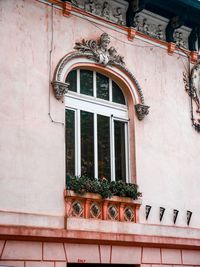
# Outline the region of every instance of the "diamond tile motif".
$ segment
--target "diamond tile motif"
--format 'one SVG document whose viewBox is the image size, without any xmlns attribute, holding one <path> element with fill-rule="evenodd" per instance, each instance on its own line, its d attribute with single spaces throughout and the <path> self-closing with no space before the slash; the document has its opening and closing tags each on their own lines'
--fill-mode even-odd
<svg viewBox="0 0 200 267">
<path fill-rule="evenodd" d="M 101 208 L 99 204 L 95 202 L 94 201 L 91 205 L 90 209 L 90 213 L 91 217 L 95 218 L 99 218 L 101 213 Z"/>
<path fill-rule="evenodd" d="M 124 213 L 124 217 L 125 221 L 131 221 L 129 222 L 134 221 L 134 212 L 132 208 L 128 206 L 128 207 L 125 208 Z"/>
<path fill-rule="evenodd" d="M 111 204 L 108 208 L 108 215 L 109 219 L 113 220 L 117 220 L 118 218 L 118 210 L 116 206 L 117 205 Z"/>
<path fill-rule="evenodd" d="M 77 217 L 82 217 L 83 211 L 84 210 L 81 202 L 79 201 L 74 201 L 72 205 L 72 214 Z"/>
</svg>

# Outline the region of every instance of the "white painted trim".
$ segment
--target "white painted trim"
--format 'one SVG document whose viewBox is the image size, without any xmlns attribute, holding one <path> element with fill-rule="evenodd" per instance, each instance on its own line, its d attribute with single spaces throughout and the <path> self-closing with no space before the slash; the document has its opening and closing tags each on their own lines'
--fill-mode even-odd
<svg viewBox="0 0 200 267">
<path fill-rule="evenodd" d="M 80 110 L 77 110 L 77 129 L 76 127 L 77 135 L 77 151 L 75 151 L 77 155 L 77 175 L 80 176 L 81 174 L 81 132 L 80 117 Z"/>
<path fill-rule="evenodd" d="M 114 106 L 102 105 L 101 103 L 97 103 L 90 101 L 84 100 L 80 101 L 80 100 L 74 97 L 70 96 L 65 96 L 65 106 L 71 108 L 79 109 L 94 113 L 101 114 L 99 115 L 109 116 L 114 115 L 114 116 L 123 120 L 128 120 L 128 113 L 126 108 L 126 110 L 122 109 L 119 109 L 113 105 Z"/>
<path fill-rule="evenodd" d="M 128 143 L 129 145 L 128 136 L 128 125 L 127 121 L 124 125 L 124 129 L 125 141 L 125 161 L 126 167 L 125 165 L 126 169 L 126 182 L 129 182 L 129 176 L 130 178 L 129 173 L 129 155 L 128 150 L 129 152 L 128 145 L 129 147 Z"/>
<path fill-rule="evenodd" d="M 110 118 L 110 143 L 111 153 L 110 151 L 111 157 L 111 181 L 115 181 L 115 147 L 114 140 L 115 142 L 114 135 L 114 120 L 112 115 Z"/>
<path fill-rule="evenodd" d="M 97 115 L 98 114 L 94 113 L 94 177 L 97 178 L 98 178 L 98 139 L 97 124 Z"/>
</svg>

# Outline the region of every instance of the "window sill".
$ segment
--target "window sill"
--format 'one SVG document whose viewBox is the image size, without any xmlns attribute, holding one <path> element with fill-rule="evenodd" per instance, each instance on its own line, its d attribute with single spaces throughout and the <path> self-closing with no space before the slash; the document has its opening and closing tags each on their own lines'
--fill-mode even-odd
<svg viewBox="0 0 200 267">
<path fill-rule="evenodd" d="M 83 195 L 76 194 L 73 190 L 65 190 L 64 194 L 65 200 L 66 213 L 66 217 L 72 217 L 89 219 L 104 220 L 123 222 L 129 222 L 138 223 L 138 212 L 141 205 L 141 199 L 135 200 L 130 199 L 132 198 L 114 196 L 111 198 L 104 199 L 98 194 L 91 193 L 87 193 Z"/>
</svg>

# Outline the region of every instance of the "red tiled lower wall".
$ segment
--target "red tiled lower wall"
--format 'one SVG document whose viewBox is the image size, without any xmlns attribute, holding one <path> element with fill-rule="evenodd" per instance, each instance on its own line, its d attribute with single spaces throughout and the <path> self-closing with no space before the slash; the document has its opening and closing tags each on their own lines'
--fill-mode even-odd
<svg viewBox="0 0 200 267">
<path fill-rule="evenodd" d="M 131 264 L 139 264 L 143 267 L 177 267 L 182 266 L 189 267 L 195 267 L 200 266 L 200 250 L 173 249 L 165 248 L 136 247 L 130 246 L 103 245 L 87 244 L 54 243 L 52 242 L 42 242 L 24 241 L 0 240 L 0 264 L 4 265 L 20 267 L 66 267 L 66 262 L 93 263 L 108 263 Z"/>
</svg>

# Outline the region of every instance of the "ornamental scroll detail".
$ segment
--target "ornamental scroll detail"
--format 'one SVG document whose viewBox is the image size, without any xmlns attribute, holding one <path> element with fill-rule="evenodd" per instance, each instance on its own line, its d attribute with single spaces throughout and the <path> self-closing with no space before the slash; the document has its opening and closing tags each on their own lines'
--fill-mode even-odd
<svg viewBox="0 0 200 267">
<path fill-rule="evenodd" d="M 195 114 L 193 114 L 193 104 L 192 107 L 192 120 L 194 128 L 199 132 L 200 132 L 200 59 L 192 68 L 190 76 L 188 77 L 186 73 L 183 74 L 183 80 L 185 84 L 185 89 L 188 94 L 191 98 L 193 103 L 194 103 L 194 109 L 196 106 Z"/>
<path fill-rule="evenodd" d="M 119 65 L 123 66 L 125 65 L 123 56 L 118 55 L 116 50 L 112 45 L 109 49 L 108 46 L 110 42 L 110 38 L 108 34 L 107 33 L 103 33 L 98 41 L 93 40 L 89 40 L 87 41 L 83 39 L 81 43 L 77 42 L 74 48 L 75 49 L 85 54 L 89 54 L 86 56 L 90 59 L 92 59 L 96 62 L 105 66 L 108 65 Z"/>
<path fill-rule="evenodd" d="M 123 57 L 117 53 L 117 51 L 114 46 L 109 47 L 110 42 L 110 38 L 107 33 L 103 33 L 98 40 L 87 40 L 83 39 L 82 42 L 76 42 L 74 48 L 76 51 L 69 54 L 64 57 L 57 66 L 56 70 L 52 84 L 54 91 L 55 96 L 59 101 L 63 97 L 66 92 L 67 94 L 69 84 L 62 81 L 63 73 L 65 68 L 69 61 L 78 58 L 82 58 L 84 57 L 90 60 L 94 61 L 98 64 L 100 64 L 105 67 L 109 66 L 110 67 L 115 67 L 124 72 L 133 82 L 138 94 L 139 98 L 139 103 L 136 103 L 135 108 L 136 115 L 139 120 L 142 120 L 149 112 L 149 106 L 145 105 L 142 90 L 137 80 L 133 74 L 129 70 L 126 66 Z"/>
</svg>

